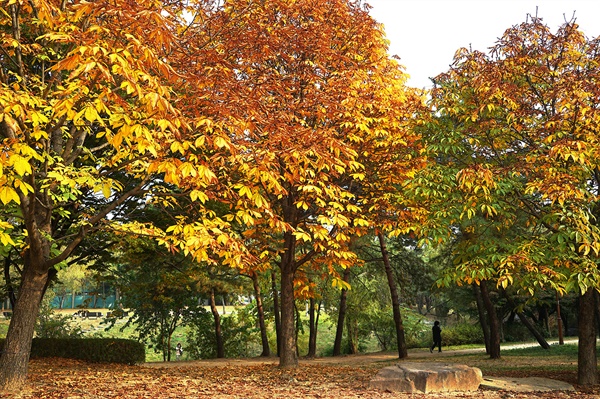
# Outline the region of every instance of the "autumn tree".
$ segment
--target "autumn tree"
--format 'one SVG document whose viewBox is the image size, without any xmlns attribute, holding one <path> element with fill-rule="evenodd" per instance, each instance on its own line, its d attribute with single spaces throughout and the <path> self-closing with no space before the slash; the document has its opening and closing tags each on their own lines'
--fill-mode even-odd
<svg viewBox="0 0 600 399">
<path fill-rule="evenodd" d="M 2 144 L 0 191 L 3 213 L 0 223 L 0 241 L 21 255 L 22 273 L 13 314 L 0 360 L 0 389 L 17 390 L 25 383 L 35 319 L 51 272 L 60 264 L 67 262 L 83 239 L 92 232 L 107 229 L 158 236 L 171 250 L 182 250 L 202 261 L 219 256 L 228 266 L 241 262 L 240 247 L 227 232 L 227 224 L 208 209 L 201 213 L 201 218 L 193 221 L 182 218 L 166 233 L 147 225 L 140 225 L 124 217 L 127 203 L 143 204 L 158 198 L 162 201 L 174 200 L 163 183 L 182 187 L 189 191 L 189 197 L 201 204 L 212 195 L 227 192 L 215 186 L 221 168 L 213 173 L 210 166 L 222 164 L 218 159 L 227 137 L 198 110 L 192 114 L 174 94 L 186 81 L 183 71 L 175 71 L 169 62 L 181 59 L 183 53 L 175 51 L 184 30 L 181 4 L 156 1 L 138 2 L 128 0 L 83 2 L 38 0 L 5 2 L 0 8 L 0 133 Z"/>
<path fill-rule="evenodd" d="M 221 105 L 220 117 L 236 129 L 231 132 L 232 140 L 241 149 L 239 166 L 234 174 L 237 193 L 258 205 L 267 204 L 272 215 L 260 219 L 247 212 L 238 216 L 254 222 L 254 227 L 245 232 L 246 239 L 268 243 L 255 257 L 274 263 L 279 270 L 281 297 L 281 339 L 280 366 L 293 367 L 297 365 L 294 314 L 295 292 L 308 286 L 298 273 L 301 268 L 306 276 L 310 269 L 330 273 L 339 287 L 346 287 L 337 271 L 352 266 L 357 262 L 356 255 L 347 247 L 351 236 L 370 224 L 357 192 L 365 178 L 364 167 L 359 161 L 359 144 L 367 134 L 374 134 L 379 121 L 372 120 L 367 109 L 384 97 L 362 89 L 366 86 L 389 91 L 389 98 L 398 95 L 397 105 L 403 108 L 402 83 L 403 75 L 397 64 L 391 64 L 387 54 L 387 44 L 381 28 L 369 15 L 367 7 L 359 1 L 338 0 L 329 2 L 268 0 L 260 2 L 225 1 L 221 19 L 215 19 L 212 27 L 221 41 L 218 51 L 227 56 L 223 64 L 213 66 L 224 78 L 207 89 Z M 398 116 L 392 111 L 386 124 L 393 127 Z M 392 104 L 385 104 L 388 109 L 393 110 Z M 235 29 L 222 29 L 224 25 Z"/>
<path fill-rule="evenodd" d="M 574 21 L 563 24 L 554 34 L 540 19 L 531 17 L 528 21 L 507 30 L 488 54 L 466 49 L 458 50 L 450 70 L 436 77 L 431 102 L 433 113 L 425 134 L 430 155 L 436 161 L 419 181 L 419 192 L 431 208 L 432 223 L 428 232 L 430 237 L 443 238 L 459 233 L 461 237 L 456 253 L 458 265 L 447 279 L 481 286 L 482 295 L 489 284 L 505 287 L 512 285 L 522 292 L 534 295 L 539 291 L 580 291 L 580 308 L 579 383 L 589 385 L 597 382 L 593 312 L 587 310 L 593 303 L 593 292 L 598 286 L 597 258 L 600 248 L 598 221 L 598 117 L 600 64 L 598 39 L 587 39 Z"/>
</svg>

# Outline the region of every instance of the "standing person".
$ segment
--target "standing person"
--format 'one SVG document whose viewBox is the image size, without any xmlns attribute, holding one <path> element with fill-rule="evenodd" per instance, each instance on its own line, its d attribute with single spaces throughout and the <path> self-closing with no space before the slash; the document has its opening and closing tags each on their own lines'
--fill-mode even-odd
<svg viewBox="0 0 600 399">
<path fill-rule="evenodd" d="M 178 361 L 181 357 L 183 353 L 183 351 L 181 343 L 178 343 L 176 347 L 176 358 Z"/>
<path fill-rule="evenodd" d="M 441 345 L 441 331 L 440 322 L 435 320 L 434 325 L 432 328 L 433 340 L 433 344 L 431 348 L 430 349 L 431 354 L 436 346 L 438 347 L 438 352 L 442 352 Z"/>
</svg>

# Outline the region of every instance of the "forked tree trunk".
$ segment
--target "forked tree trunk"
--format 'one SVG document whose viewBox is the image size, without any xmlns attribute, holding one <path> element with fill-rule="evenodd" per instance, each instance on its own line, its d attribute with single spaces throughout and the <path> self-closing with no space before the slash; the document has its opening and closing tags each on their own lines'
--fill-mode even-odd
<svg viewBox="0 0 600 399">
<path fill-rule="evenodd" d="M 491 300 L 487 286 L 486 280 L 482 280 L 480 283 L 480 287 L 482 298 L 488 318 L 490 334 L 490 347 L 489 354 L 491 359 L 500 359 L 500 325 L 494 305 Z"/>
<path fill-rule="evenodd" d="M 598 384 L 597 356 L 596 349 L 596 331 L 594 319 L 595 318 L 594 305 L 594 288 L 589 288 L 584 294 L 579 296 L 578 319 L 579 342 L 578 349 L 578 384 L 585 386 L 592 386 Z"/>
<path fill-rule="evenodd" d="M 486 351 L 486 354 L 490 355 L 490 334 L 489 325 L 487 319 L 484 305 L 479 287 L 475 284 L 472 285 L 475 295 L 480 325 L 482 329 Z"/>
<path fill-rule="evenodd" d="M 401 314 L 399 297 L 393 271 L 389 259 L 385 238 L 382 232 L 378 232 L 377 236 L 379 240 L 381 252 L 390 290 L 392 301 L 393 314 L 396 333 L 398 352 L 399 358 L 406 358 L 408 354 L 405 338 L 404 328 Z"/>
<path fill-rule="evenodd" d="M 338 318 L 335 338 L 333 352 L 333 356 L 341 356 L 341 348 L 343 336 L 343 331 L 347 308 L 347 299 L 348 289 L 341 289 Z M 343 276 L 343 281 L 348 283 L 350 278 L 350 268 L 345 268 Z"/>
<path fill-rule="evenodd" d="M 280 356 L 281 350 L 281 318 L 279 302 L 279 292 L 277 288 L 276 277 L 276 273 L 274 269 L 271 272 L 272 295 L 273 301 L 273 310 L 275 325 L 276 339 L 276 343 L 277 347 L 276 350 L 277 356 Z"/>
<path fill-rule="evenodd" d="M 213 315 L 214 320 L 216 343 L 216 358 L 224 358 L 225 356 L 224 344 L 223 339 L 221 325 L 220 321 L 220 317 L 216 303 L 215 296 L 215 291 L 212 287 L 210 297 L 210 305 L 211 311 Z"/>
<path fill-rule="evenodd" d="M 256 299 L 258 318 L 259 325 L 262 345 L 263 350 L 260 356 L 263 357 L 270 357 L 270 350 L 267 333 L 265 319 L 262 297 L 259 281 L 258 275 L 255 271 L 251 272 L 251 277 L 253 282 L 253 286 Z"/>
</svg>

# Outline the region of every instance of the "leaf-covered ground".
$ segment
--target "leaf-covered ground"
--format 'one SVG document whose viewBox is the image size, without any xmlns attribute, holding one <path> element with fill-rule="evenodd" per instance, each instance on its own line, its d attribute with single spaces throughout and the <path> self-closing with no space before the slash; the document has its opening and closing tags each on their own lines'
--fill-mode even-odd
<svg viewBox="0 0 600 399">
<path fill-rule="evenodd" d="M 274 361 L 261 362 L 253 361 L 214 362 L 190 363 L 182 362 L 168 365 L 140 366 L 127 366 L 111 364 L 95 364 L 63 359 L 31 360 L 28 388 L 19 394 L 0 394 L 0 398 L 29 399 L 45 399 L 156 398 L 283 398 L 408 398 L 412 399 L 453 398 L 519 399 L 524 398 L 566 398 L 597 399 L 600 389 L 578 390 L 577 394 L 572 392 L 518 393 L 514 392 L 481 390 L 469 393 L 414 395 L 376 391 L 369 388 L 369 381 L 384 364 L 363 362 L 352 363 L 351 358 L 342 364 L 321 363 L 317 361 L 303 362 L 297 370 L 280 370 Z M 542 376 L 574 383 L 575 376 L 573 372 Z"/>
</svg>

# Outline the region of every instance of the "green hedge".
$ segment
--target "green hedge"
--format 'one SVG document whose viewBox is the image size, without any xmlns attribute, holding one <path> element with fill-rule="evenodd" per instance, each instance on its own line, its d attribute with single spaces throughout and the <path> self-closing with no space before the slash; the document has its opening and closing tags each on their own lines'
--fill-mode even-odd
<svg viewBox="0 0 600 399">
<path fill-rule="evenodd" d="M 91 362 L 106 363 L 138 364 L 145 362 L 145 348 L 143 344 L 133 340 L 106 338 L 34 338 L 32 343 L 31 358 L 37 358 L 56 357 L 83 360 Z M 0 346 L 3 347 L 5 341 L 0 339 Z"/>
</svg>

